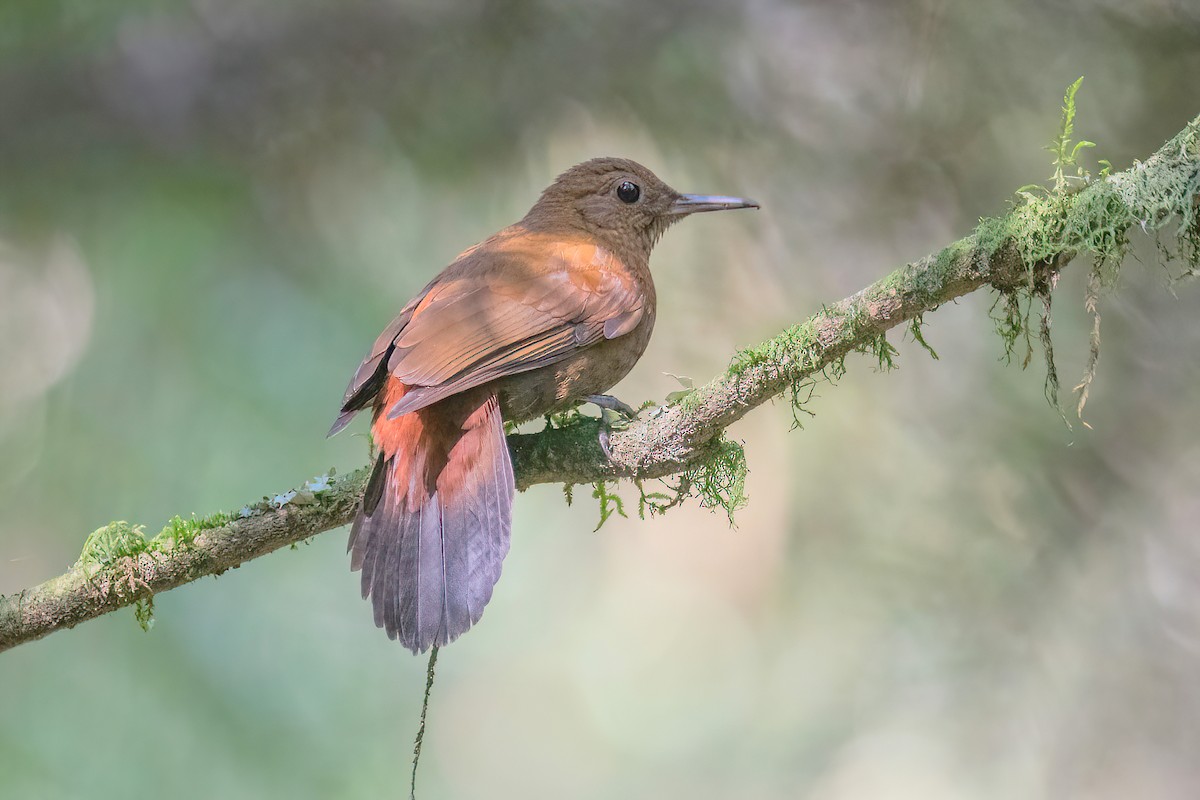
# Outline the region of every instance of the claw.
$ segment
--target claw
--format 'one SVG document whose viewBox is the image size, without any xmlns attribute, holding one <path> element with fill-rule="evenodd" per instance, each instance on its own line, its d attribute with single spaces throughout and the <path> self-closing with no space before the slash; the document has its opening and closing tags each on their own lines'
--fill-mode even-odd
<svg viewBox="0 0 1200 800">
<path fill-rule="evenodd" d="M 610 432 L 607 427 L 601 426 L 598 433 L 598 438 L 599 444 L 606 457 L 611 461 L 612 459 L 612 454 L 610 444 Z"/>
</svg>

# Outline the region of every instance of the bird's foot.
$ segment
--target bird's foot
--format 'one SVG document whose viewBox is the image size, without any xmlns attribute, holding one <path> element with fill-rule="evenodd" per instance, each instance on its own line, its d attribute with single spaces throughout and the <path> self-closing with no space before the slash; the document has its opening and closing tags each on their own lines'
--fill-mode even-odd
<svg viewBox="0 0 1200 800">
<path fill-rule="evenodd" d="M 612 454 L 610 446 L 610 436 L 613 431 L 626 428 L 637 415 L 637 411 L 617 398 L 609 395 L 589 395 L 584 399 L 601 408 L 601 424 L 598 435 L 600 447 L 608 459 L 612 460 Z"/>
<path fill-rule="evenodd" d="M 615 397 L 610 395 L 597 394 L 585 396 L 584 400 L 593 404 L 605 410 L 617 413 L 628 419 L 632 419 L 636 417 L 637 413 L 632 407 Z"/>
</svg>

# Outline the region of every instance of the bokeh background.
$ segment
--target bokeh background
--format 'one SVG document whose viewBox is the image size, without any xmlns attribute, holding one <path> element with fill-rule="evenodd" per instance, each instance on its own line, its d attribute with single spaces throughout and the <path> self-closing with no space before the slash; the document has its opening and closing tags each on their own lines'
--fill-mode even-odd
<svg viewBox="0 0 1200 800">
<path fill-rule="evenodd" d="M 596 154 L 633 156 L 683 191 L 747 194 L 763 202 L 762 212 L 702 217 L 673 229 L 654 255 L 661 300 L 657 338 L 618 394 L 635 403 L 677 389 L 667 371 L 703 380 L 725 368 L 731 354 L 967 232 L 980 215 L 1003 212 L 1017 186 L 1047 178 L 1062 89 L 1083 74 L 1078 132 L 1119 169 L 1150 153 L 1200 111 L 1200 4 L 1193 0 L 825 2 L 352 2 L 6 0 L 0 11 L 0 589 L 10 593 L 64 571 L 91 530 L 116 518 L 158 529 L 170 515 L 233 509 L 334 467 L 346 472 L 366 462 L 362 435 L 323 440 L 347 379 L 378 331 L 424 282 L 463 248 L 519 217 L 559 170 Z M 583 490 L 569 509 L 557 487 L 538 486 L 518 498 L 511 556 L 483 623 L 441 655 L 420 781 L 422 797 L 641 798 L 1194 798 L 1200 785 L 1200 368 L 1196 286 L 1173 286 L 1144 246 L 1104 305 L 1104 351 L 1085 426 L 1064 424 L 1042 396 L 1043 368 L 1005 365 L 982 292 L 927 317 L 939 362 L 896 333 L 901 368 L 885 375 L 857 357 L 839 386 L 819 386 L 804 430 L 793 432 L 786 402 L 760 409 L 730 431 L 748 449 L 750 502 L 731 529 L 723 516 L 691 505 L 657 520 L 615 519 L 593 534 L 599 511 Z M 0 797 L 379 798 L 405 793 L 425 665 L 377 632 L 346 562 L 342 530 L 158 597 L 149 635 L 124 611 L 0 655 Z M 1054 326 L 1064 386 L 1080 373 L 1087 348 L 1081 264 L 1063 278 Z"/>
</svg>

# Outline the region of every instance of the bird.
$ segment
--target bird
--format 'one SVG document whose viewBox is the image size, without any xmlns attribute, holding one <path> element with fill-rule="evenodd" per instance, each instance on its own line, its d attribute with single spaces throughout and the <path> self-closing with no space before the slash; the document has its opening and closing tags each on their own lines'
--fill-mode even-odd
<svg viewBox="0 0 1200 800">
<path fill-rule="evenodd" d="M 377 454 L 347 542 L 353 570 L 361 570 L 361 595 L 372 602 L 375 624 L 415 654 L 448 644 L 478 622 L 499 578 L 509 548 L 515 481 L 503 423 L 520 423 L 588 402 L 631 416 L 631 408 L 605 392 L 627 374 L 646 349 L 656 318 L 656 291 L 649 267 L 651 250 L 669 226 L 692 213 L 760 207 L 747 198 L 679 193 L 632 159 L 605 157 L 582 162 L 559 175 L 521 220 L 462 253 L 415 296 L 379 336 L 350 381 L 329 437 L 343 429 L 360 410 L 372 409 L 371 435 Z"/>
</svg>

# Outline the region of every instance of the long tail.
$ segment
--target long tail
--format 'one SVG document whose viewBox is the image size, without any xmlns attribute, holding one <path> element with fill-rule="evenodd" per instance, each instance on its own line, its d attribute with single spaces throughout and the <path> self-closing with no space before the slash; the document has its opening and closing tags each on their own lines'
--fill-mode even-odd
<svg viewBox="0 0 1200 800">
<path fill-rule="evenodd" d="M 403 384 L 391 377 L 380 395 L 372 431 L 380 452 L 349 539 L 353 570 L 362 569 L 362 595 L 372 599 L 376 624 L 415 653 L 450 643 L 479 620 L 500 575 L 503 560 L 509 549 L 514 478 L 496 395 L 489 393 L 460 394 L 389 421 L 387 412 L 406 392 Z"/>
</svg>

